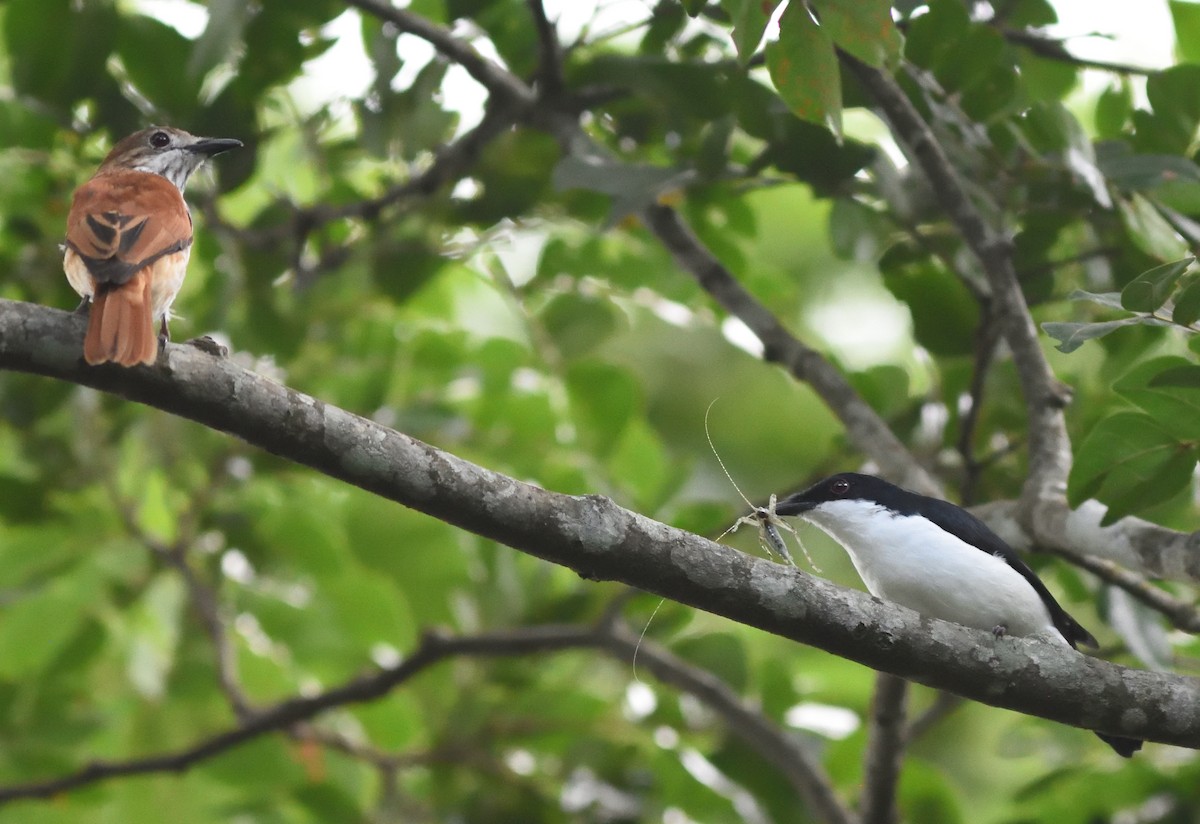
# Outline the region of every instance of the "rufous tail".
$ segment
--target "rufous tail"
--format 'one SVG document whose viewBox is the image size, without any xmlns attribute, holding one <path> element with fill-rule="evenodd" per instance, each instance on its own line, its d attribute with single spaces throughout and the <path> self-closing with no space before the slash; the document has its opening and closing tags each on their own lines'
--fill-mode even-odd
<svg viewBox="0 0 1200 824">
<path fill-rule="evenodd" d="M 153 365 L 157 359 L 158 341 L 154 331 L 149 270 L 143 270 L 125 283 L 111 288 L 100 287 L 94 295 L 83 350 L 86 362 L 93 365 L 112 361 L 126 367 L 138 364 Z"/>
</svg>

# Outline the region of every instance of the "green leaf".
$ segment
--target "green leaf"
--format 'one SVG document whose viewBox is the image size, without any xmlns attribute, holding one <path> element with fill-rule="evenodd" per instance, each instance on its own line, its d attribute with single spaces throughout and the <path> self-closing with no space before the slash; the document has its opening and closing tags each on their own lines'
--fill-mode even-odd
<svg viewBox="0 0 1200 824">
<path fill-rule="evenodd" d="M 1188 383 L 1188 376 L 1200 368 L 1184 358 L 1176 356 L 1165 356 L 1148 360 L 1136 366 L 1115 382 L 1113 386 L 1115 391 L 1147 412 L 1161 429 L 1171 433 L 1180 440 L 1200 440 L 1200 388 Z"/>
<path fill-rule="evenodd" d="M 1112 184 L 1129 191 L 1139 191 L 1156 188 L 1168 183 L 1179 182 L 1200 182 L 1200 167 L 1186 157 L 1175 155 L 1151 154 L 1135 154 L 1108 147 L 1097 153 L 1097 161 L 1103 174 Z"/>
<path fill-rule="evenodd" d="M 1181 442 L 1158 426 L 1149 416 L 1134 412 L 1121 412 L 1104 419 L 1092 430 L 1079 447 L 1068 483 L 1068 498 L 1073 508 L 1094 497 L 1109 506 L 1102 523 L 1106 525 L 1169 499 L 1190 483 L 1197 452 L 1195 444 Z"/>
<path fill-rule="evenodd" d="M 589 452 L 603 458 L 608 456 L 638 408 L 640 399 L 637 385 L 629 371 L 600 361 L 588 360 L 572 364 L 567 372 L 566 382 L 574 416 L 583 426 Z"/>
<path fill-rule="evenodd" d="M 1190 256 L 1154 268 L 1142 273 L 1122 290 L 1121 301 L 1123 308 L 1131 311 L 1146 312 L 1154 312 L 1162 306 L 1170 295 L 1179 279 L 1196 259 Z"/>
<path fill-rule="evenodd" d="M 15 680 L 32 679 L 42 667 L 50 662 L 80 628 L 101 589 L 96 575 L 77 569 L 72 574 L 53 579 L 35 591 L 24 592 L 5 606 L 0 624 L 0 679 Z"/>
<path fill-rule="evenodd" d="M 1175 0 L 1169 0 L 1168 4 L 1175 30 L 1175 51 L 1181 61 L 1191 63 L 1200 63 L 1200 5 L 1193 1 Z"/>
<path fill-rule="evenodd" d="M 1094 118 L 1095 129 L 1101 139 L 1113 139 L 1121 135 L 1132 114 L 1133 109 L 1132 88 L 1128 78 L 1123 77 L 1103 91 L 1097 100 Z"/>
<path fill-rule="evenodd" d="M 589 352 L 611 336 L 618 327 L 617 318 L 611 302 L 600 298 L 573 293 L 564 293 L 554 297 L 543 309 L 538 317 L 548 335 L 552 338 L 560 353 L 567 358 L 574 358 Z"/>
<path fill-rule="evenodd" d="M 1200 65 L 1176 65 L 1147 77 L 1146 93 L 1154 112 L 1154 120 L 1161 130 L 1160 136 L 1168 141 L 1164 149 L 1178 153 L 1185 153 L 1193 141 L 1197 127 L 1200 126 L 1200 95 L 1195 94 L 1200 85 Z"/>
<path fill-rule="evenodd" d="M 698 16 L 707 4 L 708 0 L 681 0 L 684 9 L 689 16 L 694 17 Z"/>
<path fill-rule="evenodd" d="M 1175 304 L 1172 314 L 1173 322 L 1182 326 L 1189 326 L 1200 319 L 1200 278 L 1192 278 L 1176 297 Z"/>
<path fill-rule="evenodd" d="M 871 261 L 877 258 L 886 239 L 890 233 L 886 218 L 874 209 L 858 200 L 850 197 L 835 198 L 829 217 L 830 240 L 834 253 L 843 260 L 862 261 Z"/>
<path fill-rule="evenodd" d="M 552 180 L 556 190 L 584 189 L 599 192 L 613 197 L 609 221 L 610 226 L 626 215 L 638 212 L 657 201 L 661 195 L 684 184 L 689 176 L 689 172 L 640 164 L 630 164 L 594 156 L 566 156 L 554 166 Z"/>
<path fill-rule="evenodd" d="M 1178 260 L 1189 251 L 1187 245 L 1176 233 L 1173 227 L 1145 197 L 1135 193 L 1128 199 L 1122 199 L 1118 201 L 1119 212 L 1127 232 L 1136 247 L 1144 253 L 1159 260 Z"/>
<path fill-rule="evenodd" d="M 1077 289 L 1072 291 L 1067 297 L 1068 300 L 1075 301 L 1088 301 L 1110 309 L 1119 310 L 1123 309 L 1121 302 L 1121 294 L 1118 292 L 1095 293 Z"/>
<path fill-rule="evenodd" d="M 1059 342 L 1056 347 L 1060 352 L 1067 353 L 1073 352 L 1087 341 L 1102 337 L 1123 327 L 1140 324 L 1141 320 L 1137 318 L 1126 318 L 1121 320 L 1092 323 L 1068 322 L 1046 322 L 1041 325 L 1044 332 Z"/>
<path fill-rule="evenodd" d="M 777 90 L 791 111 L 803 120 L 825 126 L 840 140 L 842 115 L 840 71 L 833 43 L 828 33 L 816 23 L 803 3 L 790 3 L 780 19 L 780 35 L 778 40 L 768 45 L 766 51 L 768 70 Z"/>
<path fill-rule="evenodd" d="M 978 320 L 978 304 L 956 276 L 931 259 L 926 251 L 899 243 L 884 254 L 879 263 L 885 287 L 908 306 L 913 320 L 914 335 L 918 342 L 937 355 L 965 355 L 973 351 L 972 332 Z"/>
<path fill-rule="evenodd" d="M 234 57 L 236 48 L 240 44 L 244 28 L 250 13 L 250 7 L 242 0 L 207 0 L 208 20 L 204 32 L 195 41 L 186 65 L 187 76 L 197 81 L 201 80 L 217 65 Z"/>
<path fill-rule="evenodd" d="M 780 0 L 722 0 L 722 5 L 728 12 L 733 22 L 732 38 L 740 61 L 744 66 L 754 54 L 761 41 L 770 18 Z"/>
<path fill-rule="evenodd" d="M 129 18 L 120 18 L 111 2 L 93 2 L 78 4 L 69 0 L 10 0 L 5 4 L 2 27 L 6 52 L 4 62 L 16 90 L 33 98 L 66 107 L 96 92 L 110 81 L 105 65 L 116 41 L 119 29 Z"/>
<path fill-rule="evenodd" d="M 1171 366 L 1160 371 L 1151 378 L 1147 385 L 1151 387 L 1170 387 L 1200 389 L 1200 365 L 1185 363 Z"/>
<path fill-rule="evenodd" d="M 748 667 L 744 645 L 738 637 L 730 633 L 721 633 L 717 632 L 682 640 L 673 645 L 672 651 L 688 661 L 718 676 L 728 685 L 739 692 L 745 689 L 747 681 Z"/>
<path fill-rule="evenodd" d="M 619 441 L 614 448 L 608 462 L 608 468 L 610 475 L 632 500 L 638 512 L 655 513 L 662 504 L 672 479 L 669 458 L 662 442 L 641 416 L 635 416 L 623 430 Z"/>
<path fill-rule="evenodd" d="M 821 0 L 816 6 L 822 28 L 827 31 L 835 45 L 867 64 L 879 68 L 898 59 L 902 46 L 902 39 L 892 20 L 890 0 Z"/>
</svg>

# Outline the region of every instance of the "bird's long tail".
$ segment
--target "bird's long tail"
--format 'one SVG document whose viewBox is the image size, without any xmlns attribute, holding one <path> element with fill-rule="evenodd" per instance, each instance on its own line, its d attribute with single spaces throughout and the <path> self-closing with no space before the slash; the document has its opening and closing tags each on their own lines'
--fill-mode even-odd
<svg viewBox="0 0 1200 824">
<path fill-rule="evenodd" d="M 100 286 L 94 296 L 83 351 L 86 362 L 93 365 L 111 361 L 126 367 L 138 364 L 152 365 L 157 359 L 158 341 L 154 331 L 150 276 L 148 270 L 143 270 L 125 283 L 114 287 Z"/>
</svg>

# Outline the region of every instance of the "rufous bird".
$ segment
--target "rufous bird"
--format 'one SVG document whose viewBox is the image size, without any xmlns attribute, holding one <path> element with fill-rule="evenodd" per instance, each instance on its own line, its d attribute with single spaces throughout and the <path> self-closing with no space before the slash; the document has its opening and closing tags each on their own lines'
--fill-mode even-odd
<svg viewBox="0 0 1200 824">
<path fill-rule="evenodd" d="M 71 285 L 91 307 L 82 353 L 88 365 L 112 362 L 125 366 L 155 363 L 160 345 L 153 326 L 158 322 L 163 340 L 169 340 L 168 322 L 171 306 L 184 280 L 193 240 L 192 220 L 182 192 L 190 176 L 209 157 L 243 145 L 236 139 L 198 137 L 179 129 L 155 126 L 129 135 L 114 146 L 91 179 L 76 190 L 68 217 L 64 270 Z"/>
</svg>

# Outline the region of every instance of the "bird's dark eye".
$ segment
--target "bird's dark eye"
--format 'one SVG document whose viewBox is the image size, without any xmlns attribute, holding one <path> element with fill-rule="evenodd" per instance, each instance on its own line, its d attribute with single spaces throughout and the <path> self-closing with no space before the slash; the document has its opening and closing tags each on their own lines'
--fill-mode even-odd
<svg viewBox="0 0 1200 824">
<path fill-rule="evenodd" d="M 160 149 L 168 146 L 171 142 L 170 137 L 165 131 L 155 131 L 150 138 L 150 143 L 152 147 Z"/>
<path fill-rule="evenodd" d="M 831 491 L 836 495 L 841 496 L 847 494 L 849 491 L 851 486 L 849 481 L 844 479 L 836 479 L 831 486 Z"/>
</svg>

